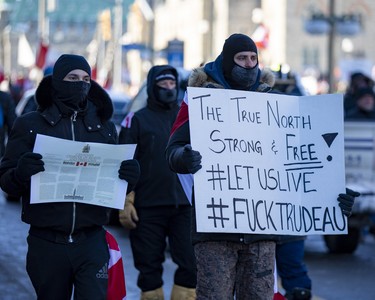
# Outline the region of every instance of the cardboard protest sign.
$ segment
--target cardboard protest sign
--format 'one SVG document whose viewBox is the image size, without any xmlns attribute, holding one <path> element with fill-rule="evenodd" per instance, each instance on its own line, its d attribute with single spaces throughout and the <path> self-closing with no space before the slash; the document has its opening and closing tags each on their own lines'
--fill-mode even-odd
<svg viewBox="0 0 375 300">
<path fill-rule="evenodd" d="M 202 168 L 194 176 L 194 191 L 197 222 L 197 231 L 202 232 L 220 232 L 304 235 L 309 234 L 343 234 L 347 232 L 347 222 L 338 205 L 337 195 L 345 191 L 345 176 L 342 95 L 303 96 L 303 97 L 220 89 L 188 88 L 188 99 L 191 143 L 193 148 L 202 154 Z"/>
</svg>

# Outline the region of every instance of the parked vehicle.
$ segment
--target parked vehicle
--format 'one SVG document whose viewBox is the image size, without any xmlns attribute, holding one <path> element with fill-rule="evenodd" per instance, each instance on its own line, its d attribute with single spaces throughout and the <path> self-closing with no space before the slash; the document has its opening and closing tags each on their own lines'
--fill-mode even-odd
<svg viewBox="0 0 375 300">
<path fill-rule="evenodd" d="M 375 233 L 375 140 L 375 122 L 345 122 L 344 138 L 345 148 L 346 186 L 362 194 L 355 201 L 352 214 L 348 220 L 348 235 L 325 235 L 324 239 L 327 247 L 331 253 L 353 253 L 357 248 L 361 240 L 362 235 L 368 232 Z"/>
<path fill-rule="evenodd" d="M 19 102 L 17 104 L 15 110 L 17 116 L 19 116 L 28 112 L 36 110 L 37 106 L 34 96 L 36 89 L 34 89 L 36 88 L 25 91 Z"/>
<path fill-rule="evenodd" d="M 109 95 L 112 100 L 114 110 L 113 113 L 111 121 L 115 124 L 118 131 L 120 130 L 120 125 L 122 121 L 126 115 L 128 110 L 128 106 L 130 105 L 131 101 L 131 97 L 126 94 L 122 92 L 110 90 L 107 90 L 107 91 Z"/>
</svg>

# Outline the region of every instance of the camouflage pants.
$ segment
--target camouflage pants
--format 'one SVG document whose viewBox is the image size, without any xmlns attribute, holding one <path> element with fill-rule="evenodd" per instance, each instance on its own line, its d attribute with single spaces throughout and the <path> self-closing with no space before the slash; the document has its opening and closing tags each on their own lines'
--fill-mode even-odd
<svg viewBox="0 0 375 300">
<path fill-rule="evenodd" d="M 233 299 L 235 294 L 235 300 L 273 300 L 274 290 L 275 243 L 271 241 L 263 241 L 250 244 L 245 244 L 230 242 L 213 242 L 201 242 L 195 245 L 195 251 L 197 266 L 197 300 L 209 299 L 214 300 L 226 300 Z"/>
</svg>

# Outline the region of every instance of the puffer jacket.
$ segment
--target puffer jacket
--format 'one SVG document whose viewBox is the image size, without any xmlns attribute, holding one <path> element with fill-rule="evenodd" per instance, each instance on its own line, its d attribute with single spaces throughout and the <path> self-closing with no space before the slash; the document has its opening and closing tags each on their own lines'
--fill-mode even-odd
<svg viewBox="0 0 375 300">
<path fill-rule="evenodd" d="M 170 139 L 166 149 L 166 157 L 172 170 L 178 173 L 188 173 L 188 172 L 181 160 L 181 155 L 183 148 L 186 144 L 190 144 L 190 136 L 188 112 L 187 105 L 183 102 L 172 131 Z M 189 78 L 188 86 L 194 87 L 217 88 L 230 88 L 229 84 L 225 81 L 221 71 L 221 55 L 215 61 L 207 64 L 203 67 L 194 70 Z M 195 209 L 193 205 L 192 222 L 192 242 L 196 243 L 204 241 L 228 241 L 248 244 L 253 242 L 265 240 L 272 240 L 276 241 L 280 238 L 275 235 L 251 234 L 225 233 L 201 233 L 196 231 Z M 271 71 L 263 70 L 260 74 L 256 90 L 258 92 L 268 92 L 271 90 L 275 80 Z"/>
<path fill-rule="evenodd" d="M 20 182 L 15 175 L 15 170 L 19 159 L 25 152 L 32 152 L 37 134 L 70 140 L 111 144 L 117 144 L 117 133 L 114 124 L 109 121 L 113 112 L 113 108 L 111 100 L 107 93 L 96 83 L 92 80 L 88 98 L 88 106 L 84 113 L 80 113 L 75 116 L 68 116 L 62 115 L 52 99 L 52 76 L 46 76 L 36 90 L 36 98 L 38 105 L 38 110 L 21 116 L 14 123 L 0 167 L 0 186 L 8 194 L 22 197 L 22 220 L 35 228 L 59 232 L 63 234 L 70 234 L 101 226 L 108 223 L 109 209 L 104 207 L 79 203 L 54 203 L 30 204 L 30 182 Z"/>
</svg>

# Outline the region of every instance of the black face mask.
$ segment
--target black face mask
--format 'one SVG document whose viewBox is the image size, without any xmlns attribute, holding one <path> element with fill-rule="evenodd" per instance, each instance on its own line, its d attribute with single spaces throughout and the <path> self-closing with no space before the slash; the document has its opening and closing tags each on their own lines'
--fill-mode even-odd
<svg viewBox="0 0 375 300">
<path fill-rule="evenodd" d="M 84 106 L 86 98 L 89 92 L 91 85 L 92 84 L 84 81 L 77 81 L 73 82 L 69 81 L 63 81 L 53 80 L 53 86 L 56 91 L 55 95 L 58 101 L 60 101 L 65 105 L 75 110 L 80 110 Z"/>
<path fill-rule="evenodd" d="M 160 87 L 157 87 L 157 100 L 162 103 L 169 104 L 176 101 L 177 99 L 177 89 L 168 89 Z"/>
<path fill-rule="evenodd" d="M 231 72 L 231 75 L 229 79 L 228 78 L 228 82 L 234 89 L 249 90 L 256 83 L 258 75 L 258 65 L 257 65 L 252 68 L 245 68 L 235 64 Z"/>
</svg>

